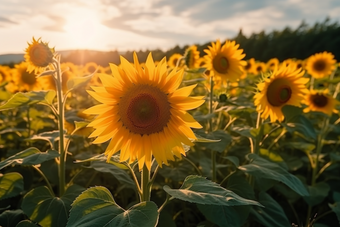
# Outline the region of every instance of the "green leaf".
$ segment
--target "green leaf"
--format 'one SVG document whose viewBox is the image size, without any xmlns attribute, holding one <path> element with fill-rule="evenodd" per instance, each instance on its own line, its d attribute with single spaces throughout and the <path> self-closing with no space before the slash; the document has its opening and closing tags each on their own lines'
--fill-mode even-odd
<svg viewBox="0 0 340 227">
<path fill-rule="evenodd" d="M 317 183 L 313 186 L 307 186 L 309 191 L 309 196 L 307 196 L 303 197 L 303 198 L 308 205 L 313 206 L 320 204 L 328 195 L 329 189 L 330 191 L 330 187 L 327 183 L 323 182 L 318 182 L 320 183 Z"/>
<path fill-rule="evenodd" d="M 42 152 L 38 150 L 38 149 L 34 147 L 31 147 L 14 155 L 0 162 L 0 169 L 2 169 L 8 166 L 13 165 L 35 165 L 40 164 L 46 161 L 59 157 L 59 153 L 57 151 L 53 150 L 49 150 L 46 152 Z"/>
<path fill-rule="evenodd" d="M 199 209 L 206 218 L 206 219 L 220 227 L 238 227 L 242 226 L 243 222 L 246 220 L 249 213 L 249 207 L 243 208 L 245 211 L 241 213 L 236 209 L 241 207 L 220 206 L 218 205 L 207 205 L 197 204 L 198 209 Z M 242 216 L 242 213 L 246 214 Z"/>
<path fill-rule="evenodd" d="M 121 169 L 128 169 L 128 167 L 120 162 L 120 155 L 112 155 L 108 163 L 107 160 L 107 156 L 106 158 L 105 154 L 100 154 L 95 156 L 94 156 L 90 158 L 83 160 L 76 160 L 75 163 L 81 163 L 93 161 L 98 161 L 112 164 L 116 166 Z"/>
<path fill-rule="evenodd" d="M 231 137 L 226 131 L 222 130 L 218 130 L 208 134 L 207 137 L 209 139 L 216 140 L 220 140 L 220 142 L 216 143 L 212 143 L 204 144 L 207 148 L 213 150 L 211 151 L 216 151 L 220 153 L 222 153 L 231 142 L 232 138 Z"/>
<path fill-rule="evenodd" d="M 270 160 L 274 162 L 283 162 L 283 160 L 281 156 L 277 153 L 273 151 L 270 151 L 266 149 L 260 148 L 259 152 L 261 156 L 266 157 Z"/>
<path fill-rule="evenodd" d="M 117 205 L 108 189 L 104 187 L 99 186 L 90 188 L 85 191 L 72 203 L 72 207 L 67 225 L 67 227 L 89 226 L 94 227 L 104 227 L 102 226 L 110 227 L 149 227 L 156 226 L 158 221 L 158 210 L 156 204 L 152 202 L 143 202 L 135 205 L 126 210 Z"/>
<path fill-rule="evenodd" d="M 309 194 L 305 187 L 299 179 L 277 164 L 269 161 L 258 156 L 254 154 L 249 154 L 247 158 L 253 161 L 249 164 L 243 165 L 238 167 L 238 169 L 246 173 L 250 174 L 259 178 L 271 179 L 272 180 L 279 181 L 285 184 L 290 188 L 302 196 L 308 196 Z"/>
<path fill-rule="evenodd" d="M 302 134 L 303 135 L 315 140 L 316 138 L 316 133 L 313 125 L 308 118 L 303 115 L 296 115 L 290 122 L 284 123 L 281 124 L 286 128 L 288 132 L 293 133 L 296 131 Z"/>
<path fill-rule="evenodd" d="M 339 223 L 340 225 L 340 203 L 339 201 L 333 204 L 329 204 L 329 206 L 336 215 Z"/>
<path fill-rule="evenodd" d="M 50 104 L 52 101 L 52 96 L 55 96 L 55 91 L 51 90 L 47 91 L 32 91 L 24 93 L 20 92 L 19 92 L 13 95 L 4 105 L 0 106 L 0 111 L 2 110 L 6 110 L 16 108 L 22 106 L 30 105 L 38 103 L 46 103 Z"/>
<path fill-rule="evenodd" d="M 51 148 L 55 148 L 54 143 L 59 140 L 59 136 L 60 136 L 59 130 L 55 130 L 53 131 L 45 132 L 35 135 L 34 135 L 29 139 L 34 140 L 43 140 L 48 141 L 51 147 Z"/>
<path fill-rule="evenodd" d="M 307 154 L 308 154 L 315 149 L 315 145 L 311 143 L 303 142 L 290 142 L 286 144 L 285 145 L 285 146 L 294 148 L 295 149 L 300 150 L 306 153 Z"/>
<path fill-rule="evenodd" d="M 67 82 L 67 90 L 75 89 L 76 88 L 80 86 L 85 85 L 89 82 L 94 74 L 96 74 L 97 70 L 97 68 L 93 73 L 87 76 L 79 76 L 70 78 Z"/>
<path fill-rule="evenodd" d="M 252 217 L 253 216 L 255 220 L 264 226 L 270 226 L 291 227 L 291 224 L 286 216 L 284 211 L 280 205 L 269 195 L 262 191 L 259 194 L 259 202 L 265 206 L 261 207 L 252 207 L 250 212 Z"/>
<path fill-rule="evenodd" d="M 22 175 L 16 172 L 5 173 L 4 175 L 0 174 L 0 200 L 10 198 L 20 194 L 24 189 L 24 184 Z"/>
<path fill-rule="evenodd" d="M 25 216 L 22 210 L 18 209 L 16 210 L 7 210 L 0 214 L 0 226 L 4 226 L 4 227 L 8 226 L 8 227 L 12 226 L 16 226 L 18 222 L 19 222 L 25 218 Z"/>
<path fill-rule="evenodd" d="M 297 116 L 302 114 L 303 112 L 302 108 L 295 106 L 288 105 L 284 105 L 281 109 L 282 112 L 285 118 L 285 122 L 291 122 L 293 118 L 294 119 Z"/>
<path fill-rule="evenodd" d="M 20 222 L 15 226 L 18 227 L 38 227 L 38 225 L 34 224 L 32 221 L 28 220 L 24 220 Z"/>
<path fill-rule="evenodd" d="M 65 193 L 61 198 L 57 197 L 54 197 L 48 188 L 44 186 L 35 188 L 26 194 L 23 200 L 22 204 L 22 208 L 26 215 L 33 221 L 38 223 L 42 226 L 58 227 L 66 225 L 72 201 L 83 191 L 82 187 L 76 185 L 72 185 L 67 189 Z"/>
<path fill-rule="evenodd" d="M 193 203 L 211 205 L 233 206 L 246 205 L 253 205 L 262 206 L 258 202 L 251 200 L 243 198 L 239 196 L 233 192 L 222 187 L 218 184 L 199 176 L 195 176 L 191 175 L 186 178 L 183 183 L 180 189 L 172 189 L 166 185 L 162 188 L 173 197 L 179 199 Z"/>
<path fill-rule="evenodd" d="M 238 167 L 239 165 L 239 161 L 238 157 L 234 156 L 227 156 L 223 158 L 226 159 L 233 163 L 235 167 Z"/>
<path fill-rule="evenodd" d="M 193 141 L 196 142 L 211 143 L 220 142 L 220 140 L 214 140 L 206 138 L 203 137 L 197 134 L 195 134 L 195 135 L 197 139 Z"/>
<path fill-rule="evenodd" d="M 75 121 L 74 124 L 75 122 L 75 127 L 74 131 L 76 131 L 80 129 L 85 128 L 89 123 L 90 122 L 80 121 Z"/>
</svg>

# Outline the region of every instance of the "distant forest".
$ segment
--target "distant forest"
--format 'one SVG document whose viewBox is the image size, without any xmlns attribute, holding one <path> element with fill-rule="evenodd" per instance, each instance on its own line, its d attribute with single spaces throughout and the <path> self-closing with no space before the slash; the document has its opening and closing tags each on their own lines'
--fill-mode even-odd
<svg viewBox="0 0 340 227">
<path fill-rule="evenodd" d="M 325 51 L 333 53 L 338 62 L 340 59 L 340 25 L 336 22 L 331 23 L 330 18 L 326 18 L 323 22 L 317 23 L 311 27 L 303 21 L 296 29 L 287 27 L 280 31 L 275 30 L 269 33 L 261 32 L 252 34 L 248 37 L 243 34 L 241 29 L 236 37 L 229 39 L 236 41 L 244 51 L 246 55 L 245 59 L 255 58 L 257 60 L 266 62 L 270 59 L 275 57 L 282 61 L 289 58 L 304 59 L 313 54 Z M 79 65 L 88 62 L 94 62 L 105 67 L 110 63 L 120 64 L 119 56 L 122 55 L 130 61 L 133 61 L 133 51 L 129 51 L 123 54 L 121 54 L 117 51 L 103 52 L 97 52 L 83 50 L 73 51 L 67 56 L 61 59 L 65 62 L 72 62 Z M 165 52 L 159 49 L 142 51 L 137 51 L 140 62 L 145 61 L 147 56 L 151 50 L 154 60 L 161 60 L 165 55 L 168 60 L 170 56 L 175 53 L 183 54 L 188 46 L 179 47 L 178 45 L 173 48 Z M 196 45 L 202 57 L 205 54 L 203 50 L 208 48 L 211 42 L 201 45 Z M 217 41 L 212 39 L 212 42 Z M 223 43 L 225 40 L 221 40 Z"/>
</svg>

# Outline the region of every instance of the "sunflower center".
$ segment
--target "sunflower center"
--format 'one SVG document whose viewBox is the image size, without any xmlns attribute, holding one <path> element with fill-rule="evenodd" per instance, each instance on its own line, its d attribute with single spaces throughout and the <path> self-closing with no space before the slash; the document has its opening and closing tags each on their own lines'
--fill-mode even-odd
<svg viewBox="0 0 340 227">
<path fill-rule="evenodd" d="M 225 56 L 221 55 L 217 55 L 213 60 L 213 67 L 217 72 L 222 74 L 227 73 L 227 72 L 229 68 L 229 64 L 228 60 Z"/>
<path fill-rule="evenodd" d="M 173 59 L 173 65 L 176 66 L 177 64 L 178 58 L 174 58 L 176 59 Z"/>
<path fill-rule="evenodd" d="M 325 95 L 316 94 L 312 96 L 312 101 L 314 105 L 321 108 L 326 106 L 328 104 L 328 100 L 327 97 L 323 96 Z"/>
<path fill-rule="evenodd" d="M 262 66 L 257 66 L 256 70 L 258 71 L 256 72 L 262 72 Z"/>
<path fill-rule="evenodd" d="M 121 99 L 118 110 L 120 116 L 123 124 L 127 128 L 133 133 L 144 135 L 144 133 L 148 135 L 154 133 L 161 132 L 168 122 L 170 118 L 170 105 L 166 94 L 158 88 L 150 85 L 140 84 L 141 85 L 136 85 L 129 89 L 126 93 Z"/>
<path fill-rule="evenodd" d="M 281 79 L 277 79 L 273 81 L 268 87 L 266 97 L 267 95 L 267 99 L 270 104 L 275 107 L 280 106 L 288 102 L 291 97 L 292 93 L 292 91 L 291 87 L 287 84 L 285 83 L 286 81 Z"/>
<path fill-rule="evenodd" d="M 52 58 L 51 56 L 52 56 L 47 48 L 44 44 L 37 44 L 33 46 L 32 47 L 30 53 L 30 59 L 32 63 L 36 66 L 42 67 L 46 67 L 51 62 Z"/>
<path fill-rule="evenodd" d="M 246 67 L 245 65 L 245 70 L 249 70 L 251 67 L 251 63 L 247 62 Z"/>
<path fill-rule="evenodd" d="M 32 85 L 36 83 L 36 75 L 33 73 L 34 72 L 30 73 L 26 71 L 24 72 L 23 72 L 22 76 L 22 80 L 25 84 Z"/>
<path fill-rule="evenodd" d="M 318 60 L 313 64 L 313 68 L 317 71 L 322 71 L 326 68 L 326 64 L 324 60 Z"/>
</svg>

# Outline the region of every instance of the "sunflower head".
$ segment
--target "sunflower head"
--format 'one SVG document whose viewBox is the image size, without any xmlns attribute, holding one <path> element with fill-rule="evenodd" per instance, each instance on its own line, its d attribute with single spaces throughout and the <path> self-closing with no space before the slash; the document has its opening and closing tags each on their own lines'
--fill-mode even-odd
<svg viewBox="0 0 340 227">
<path fill-rule="evenodd" d="M 193 45 L 186 49 L 184 56 L 184 61 L 187 68 L 191 69 L 198 68 L 198 61 L 200 57 L 200 53 L 197 49 L 197 46 L 195 45 Z"/>
<path fill-rule="evenodd" d="M 102 143 L 110 140 L 107 148 L 105 152 L 109 160 L 111 156 L 120 150 L 120 160 L 132 162 L 138 160 L 140 170 L 145 164 L 150 170 L 152 156 L 154 156 L 159 165 L 168 164 L 168 160 L 174 160 L 174 155 L 180 158 L 181 154 L 185 154 L 182 144 L 193 145 L 190 139 L 196 139 L 196 137 L 190 128 L 202 128 L 187 111 L 195 108 L 204 103 L 203 97 L 189 97 L 190 93 L 194 89 L 196 85 L 179 88 L 183 77 L 183 70 L 174 69 L 168 72 L 166 59 L 164 57 L 156 66 L 150 53 L 143 68 L 140 65 L 136 54 L 134 52 L 134 64 L 129 63 L 125 58 L 121 57 L 121 66 L 110 64 L 113 76 L 105 74 L 100 74 L 99 76 L 102 82 L 102 87 L 92 87 L 93 91 L 88 91 L 91 96 L 101 103 L 84 111 L 84 113 L 99 115 L 88 126 L 96 129 L 89 137 L 97 137 L 93 143 Z"/>
<path fill-rule="evenodd" d="M 11 70 L 12 69 L 7 66 L 0 65 L 0 84 L 4 83 L 5 82 L 9 82 L 11 79 L 11 74 L 10 72 Z"/>
<path fill-rule="evenodd" d="M 251 59 L 247 60 L 245 65 L 244 66 L 244 71 L 251 74 L 256 74 L 256 63 L 254 58 L 249 58 Z"/>
<path fill-rule="evenodd" d="M 270 115 L 270 121 L 274 122 L 277 120 L 281 122 L 284 118 L 281 108 L 286 105 L 300 106 L 300 102 L 304 99 L 304 94 L 308 91 L 304 85 L 310 80 L 307 78 L 303 78 L 304 72 L 300 70 L 296 70 L 296 68 L 290 65 L 281 65 L 278 69 L 271 73 L 269 77 L 267 76 L 264 77 L 262 82 L 257 85 L 257 92 L 254 97 L 254 103 L 258 112 L 260 113 L 262 118 L 267 119 Z"/>
<path fill-rule="evenodd" d="M 28 71 L 30 72 L 34 71 L 36 73 L 44 69 L 50 65 L 53 61 L 54 51 L 55 53 L 54 48 L 49 48 L 48 43 L 44 43 L 40 37 L 37 41 L 33 36 L 33 40 L 32 43 L 28 43 L 29 46 L 26 48 L 24 57 L 29 64 Z"/>
<path fill-rule="evenodd" d="M 273 71 L 278 67 L 280 62 L 279 61 L 277 58 L 271 58 L 266 64 L 267 69 L 271 71 Z"/>
<path fill-rule="evenodd" d="M 25 62 L 21 62 L 20 64 L 16 64 L 15 67 L 12 72 L 12 77 L 14 84 L 18 86 L 19 91 L 23 91 L 42 90 L 43 86 L 47 78 L 43 77 L 39 77 L 37 78 L 35 73 L 32 70 L 31 73 L 28 69 L 29 67 L 29 63 Z"/>
<path fill-rule="evenodd" d="M 336 105 L 339 105 L 339 101 L 334 98 L 330 95 L 329 96 L 329 91 L 330 90 L 327 89 L 323 90 L 310 90 L 303 101 L 303 102 L 307 107 L 302 111 L 307 112 L 313 111 L 322 112 L 328 115 L 331 115 L 334 111 L 334 113 L 338 113 L 338 110 L 335 109 Z"/>
<path fill-rule="evenodd" d="M 322 53 L 318 53 L 313 55 L 308 58 L 306 62 L 306 66 L 305 66 L 307 71 L 312 77 L 317 78 L 322 78 L 328 76 L 333 72 L 335 68 L 336 60 L 334 59 L 334 55 L 328 52 L 324 52 Z"/>
<path fill-rule="evenodd" d="M 266 72 L 267 68 L 265 63 L 263 62 L 257 62 L 255 66 L 255 69 L 256 75 L 259 74 Z"/>
<path fill-rule="evenodd" d="M 210 70 L 213 76 L 221 77 L 224 82 L 228 80 L 232 81 L 236 81 L 243 73 L 243 68 L 246 64 L 246 62 L 242 60 L 246 55 L 241 53 L 244 51 L 242 49 L 238 49 L 239 45 L 234 42 L 236 41 L 227 41 L 222 46 L 219 40 L 217 40 L 216 43 L 212 42 L 212 45 L 208 47 L 209 50 L 206 49 L 204 50 L 206 54 L 204 57 L 206 61 L 205 67 Z"/>
<path fill-rule="evenodd" d="M 168 66 L 171 68 L 175 68 L 177 65 L 177 63 L 179 67 L 180 66 L 180 62 L 178 62 L 182 57 L 182 55 L 178 53 L 175 53 L 171 55 L 168 61 Z"/>
</svg>

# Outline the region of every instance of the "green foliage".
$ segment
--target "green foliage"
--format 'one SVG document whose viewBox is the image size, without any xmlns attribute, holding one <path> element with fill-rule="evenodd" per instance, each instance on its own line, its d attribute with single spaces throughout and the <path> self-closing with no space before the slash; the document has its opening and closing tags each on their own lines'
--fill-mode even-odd
<svg viewBox="0 0 340 227">
<path fill-rule="evenodd" d="M 4 174 L 5 175 L 0 174 L 0 200 L 6 199 L 18 195 L 23 191 L 24 187 L 23 177 L 19 173 L 13 172 L 12 173 L 8 173 Z"/>
<path fill-rule="evenodd" d="M 73 202 L 69 220 L 66 227 L 76 227 L 85 225 L 87 226 L 100 227 L 104 226 L 113 227 L 131 227 L 133 226 L 148 227 L 157 226 L 158 218 L 157 206 L 152 202 L 145 202 L 139 203 L 131 207 L 127 210 L 125 210 L 118 205 L 116 203 L 110 192 L 105 187 L 96 187 L 90 188 L 85 191 Z"/>
</svg>

